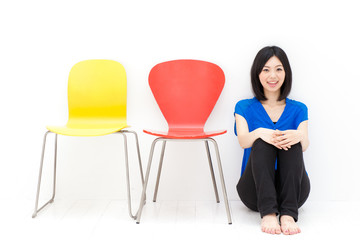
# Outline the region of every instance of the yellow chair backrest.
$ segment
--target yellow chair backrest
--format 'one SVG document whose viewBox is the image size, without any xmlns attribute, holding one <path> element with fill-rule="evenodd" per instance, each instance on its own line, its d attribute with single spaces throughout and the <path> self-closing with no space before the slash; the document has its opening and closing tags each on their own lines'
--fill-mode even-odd
<svg viewBox="0 0 360 240">
<path fill-rule="evenodd" d="M 110 60 L 87 60 L 78 63 L 73 66 L 70 72 L 68 82 L 68 99 L 69 119 L 66 127 L 88 128 L 86 127 L 111 127 L 116 125 L 120 122 L 126 123 L 126 106 L 127 94 L 126 75 L 124 67 L 118 62 Z"/>
</svg>

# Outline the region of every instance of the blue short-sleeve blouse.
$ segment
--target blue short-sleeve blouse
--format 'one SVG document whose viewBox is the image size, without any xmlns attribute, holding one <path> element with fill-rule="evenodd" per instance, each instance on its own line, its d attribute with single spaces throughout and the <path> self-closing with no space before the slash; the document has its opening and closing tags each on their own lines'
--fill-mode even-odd
<svg viewBox="0 0 360 240">
<path fill-rule="evenodd" d="M 259 100 L 255 97 L 251 99 L 240 100 L 235 107 L 235 111 L 234 115 L 238 114 L 245 118 L 248 124 L 249 132 L 261 127 L 270 129 L 287 130 L 296 130 L 301 122 L 308 120 L 308 111 L 306 105 L 300 102 L 286 98 L 286 103 L 285 108 L 282 114 L 277 122 L 273 123 L 266 111 Z M 251 148 L 244 149 L 244 153 L 241 171 L 241 176 L 244 171 L 250 155 Z M 237 136 L 236 125 L 236 121 L 235 123 L 234 130 Z"/>
</svg>

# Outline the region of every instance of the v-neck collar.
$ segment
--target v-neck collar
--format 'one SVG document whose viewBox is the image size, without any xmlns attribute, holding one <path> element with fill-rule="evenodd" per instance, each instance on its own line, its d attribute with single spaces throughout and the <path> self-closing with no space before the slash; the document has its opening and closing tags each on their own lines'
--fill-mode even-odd
<svg viewBox="0 0 360 240">
<path fill-rule="evenodd" d="M 288 105 L 288 98 L 285 99 L 285 107 L 282 113 L 279 118 L 276 122 L 276 123 L 273 122 L 268 114 L 265 109 L 261 102 L 256 98 L 255 98 L 260 106 L 261 110 L 262 108 L 263 113 L 266 117 L 268 121 L 273 125 L 271 126 L 275 126 L 278 125 L 279 121 L 280 123 L 283 117 L 285 112 L 286 112 Z"/>
</svg>

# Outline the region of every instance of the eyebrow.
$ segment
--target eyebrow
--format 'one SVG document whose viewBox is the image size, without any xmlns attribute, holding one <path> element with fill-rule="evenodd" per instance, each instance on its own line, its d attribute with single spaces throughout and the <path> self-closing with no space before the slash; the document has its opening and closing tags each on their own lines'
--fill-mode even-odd
<svg viewBox="0 0 360 240">
<path fill-rule="evenodd" d="M 279 64 L 281 65 L 277 65 L 274 67 L 283 67 L 283 65 Z M 270 68 L 270 67 L 265 65 L 264 67 Z"/>
</svg>

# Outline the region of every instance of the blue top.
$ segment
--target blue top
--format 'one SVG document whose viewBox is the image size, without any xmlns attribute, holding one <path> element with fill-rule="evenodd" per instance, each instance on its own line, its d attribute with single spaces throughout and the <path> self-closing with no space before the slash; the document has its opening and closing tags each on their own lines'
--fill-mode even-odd
<svg viewBox="0 0 360 240">
<path fill-rule="evenodd" d="M 275 130 L 277 129 L 282 131 L 287 130 L 296 130 L 301 122 L 308 120 L 308 111 L 306 105 L 300 102 L 286 98 L 286 103 L 285 108 L 282 114 L 277 122 L 273 123 L 260 101 L 254 97 L 255 98 L 241 100 L 237 103 L 235 107 L 235 111 L 234 115 L 238 114 L 245 118 L 248 124 L 249 132 L 261 127 Z M 241 173 L 242 176 L 250 155 L 251 148 L 246 148 L 244 151 Z M 234 130 L 237 136 L 236 125 L 236 121 L 235 123 Z"/>
</svg>

